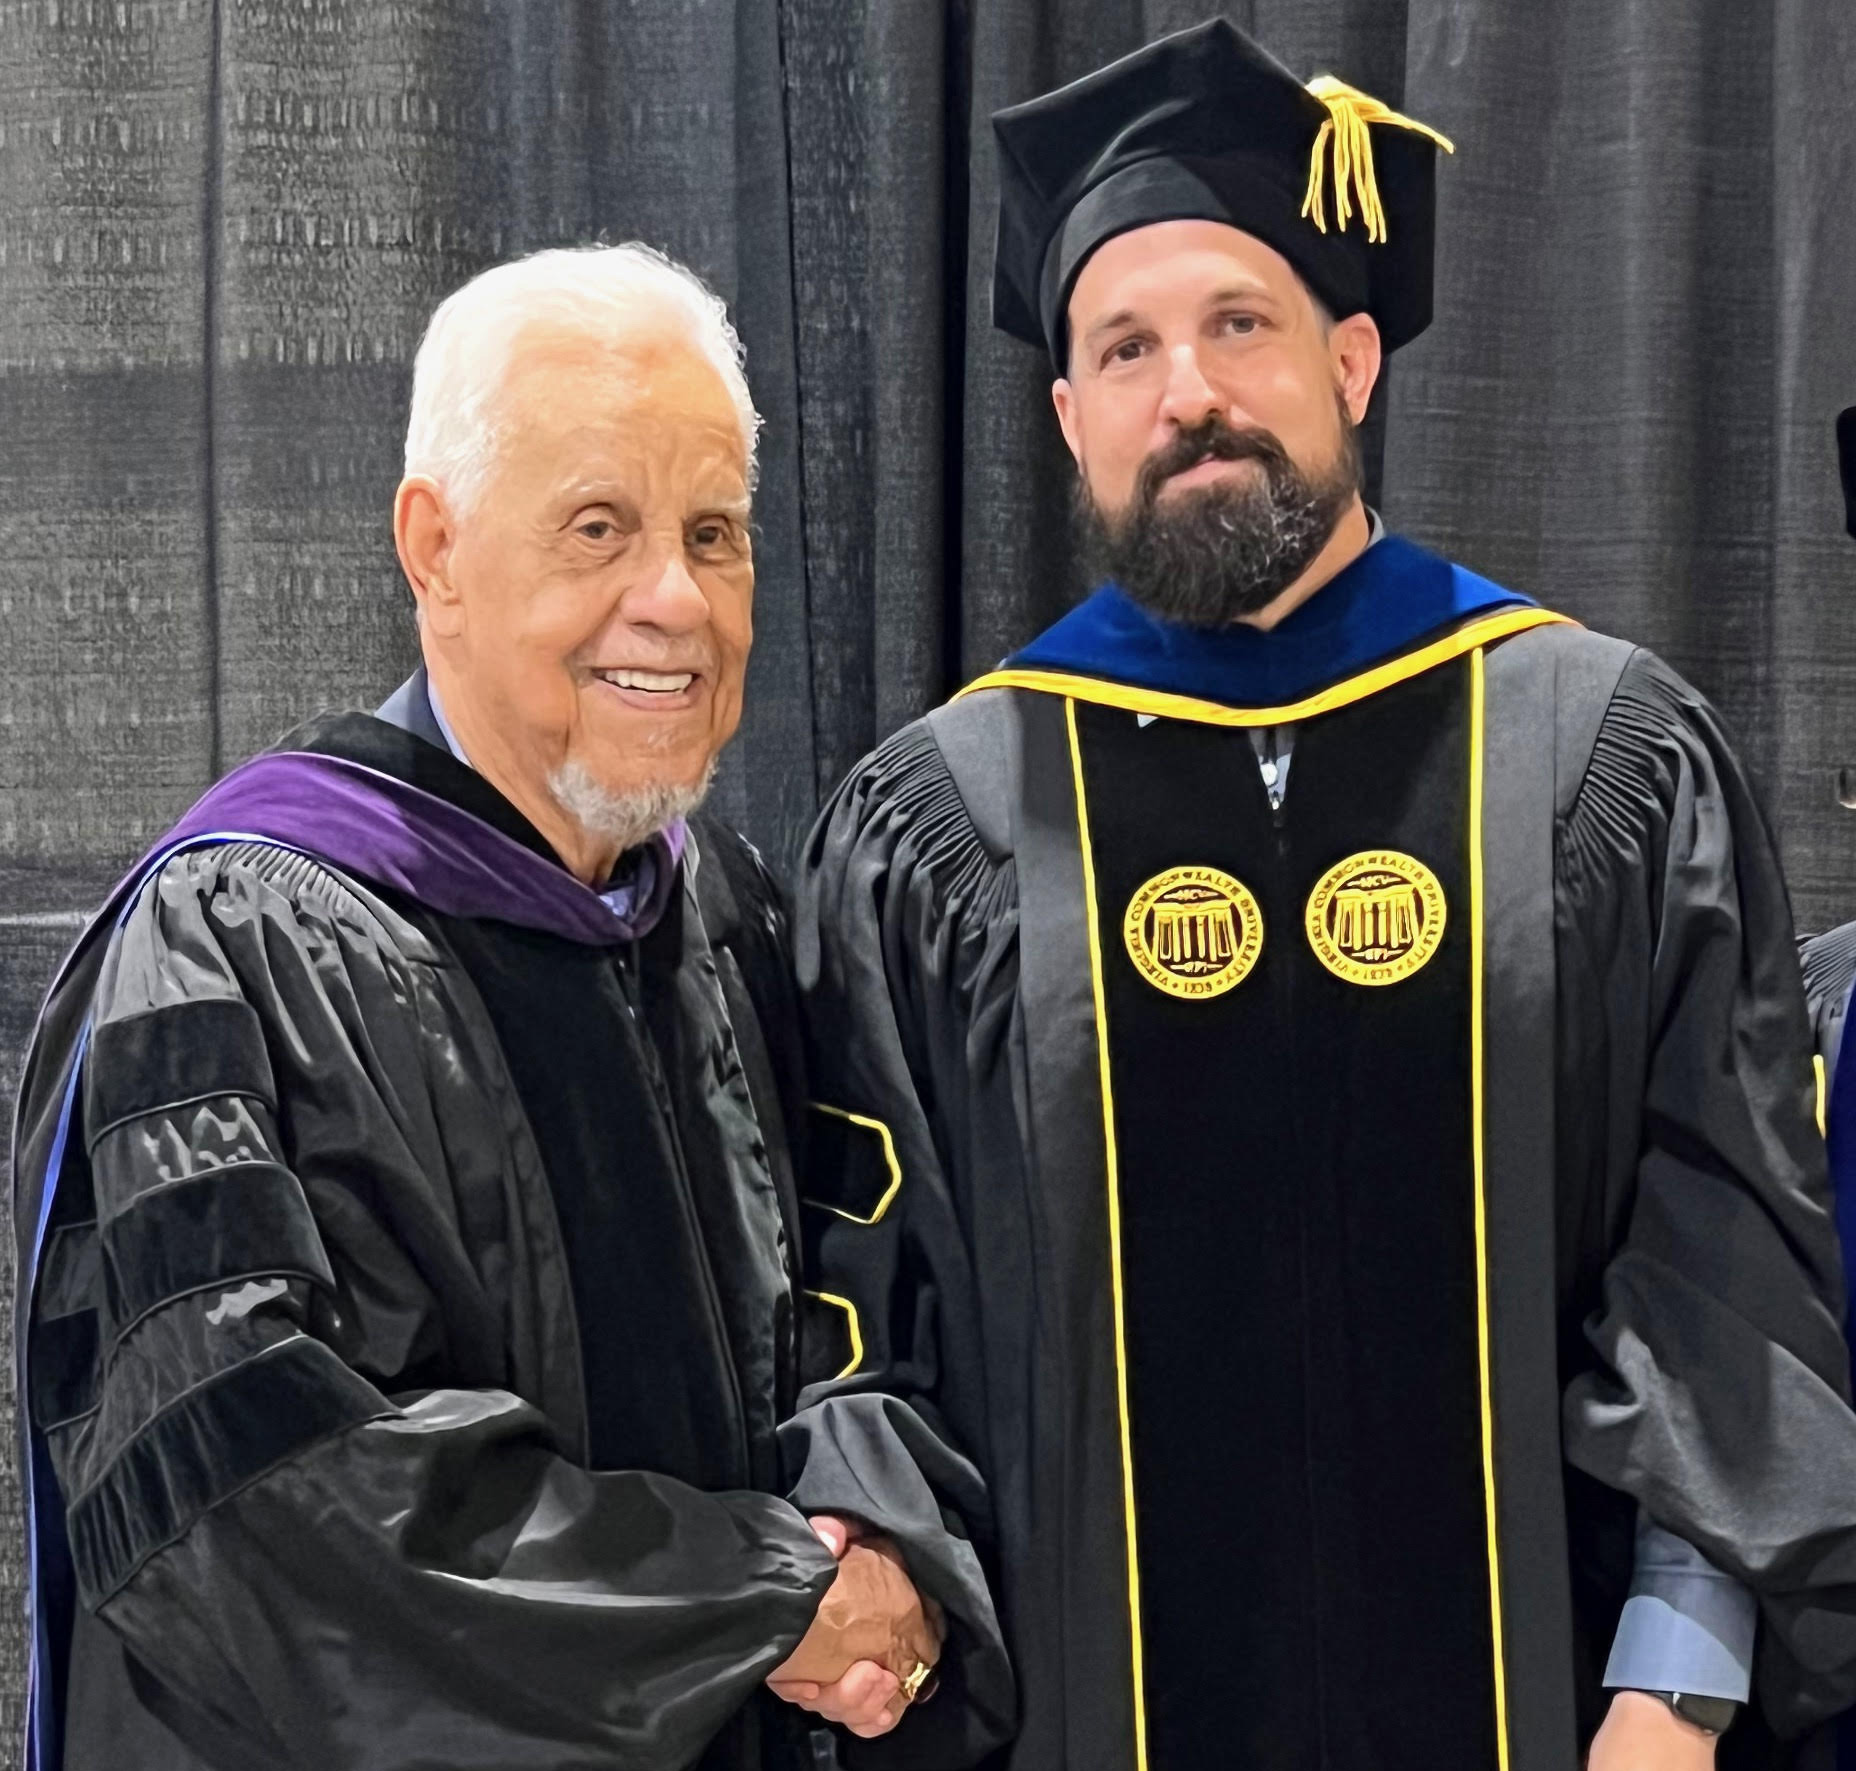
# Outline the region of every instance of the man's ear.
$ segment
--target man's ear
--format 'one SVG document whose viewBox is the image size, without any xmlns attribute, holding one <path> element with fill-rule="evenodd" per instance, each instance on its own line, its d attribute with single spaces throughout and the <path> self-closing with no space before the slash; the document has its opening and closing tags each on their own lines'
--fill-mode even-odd
<svg viewBox="0 0 1856 1771">
<path fill-rule="evenodd" d="M 449 573 L 450 557 L 456 531 L 451 508 L 441 488 L 428 476 L 416 475 L 404 478 L 397 491 L 394 508 L 394 537 L 402 569 L 414 594 L 423 624 L 435 634 L 446 638 L 457 633 L 463 625 L 462 599 Z"/>
<path fill-rule="evenodd" d="M 1356 425 L 1363 421 L 1372 392 L 1381 372 L 1383 353 L 1379 330 L 1372 317 L 1362 312 L 1335 322 L 1329 335 L 1329 348 L 1337 386 Z"/>
<path fill-rule="evenodd" d="M 1082 447 L 1079 416 L 1076 398 L 1072 385 L 1067 378 L 1059 378 L 1053 383 L 1051 391 L 1053 403 L 1064 439 L 1080 471 L 1082 467 Z"/>
</svg>

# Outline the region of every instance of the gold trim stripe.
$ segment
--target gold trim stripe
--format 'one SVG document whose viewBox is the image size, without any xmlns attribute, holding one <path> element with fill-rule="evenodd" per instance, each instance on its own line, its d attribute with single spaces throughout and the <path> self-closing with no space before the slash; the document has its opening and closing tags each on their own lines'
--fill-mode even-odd
<svg viewBox="0 0 1856 1771">
<path fill-rule="evenodd" d="M 1498 1539 L 1489 1306 L 1485 1158 L 1485 942 L 1484 821 L 1486 697 L 1484 652 L 1479 646 L 1471 652 L 1469 843 L 1471 900 L 1472 1132 L 1481 1428 L 1497 1726 L 1498 1771 L 1508 1771 L 1509 1757 L 1503 1612 Z"/>
<path fill-rule="evenodd" d="M 854 1303 L 843 1297 L 825 1292 L 808 1290 L 806 1295 L 845 1312 L 852 1356 L 848 1365 L 836 1374 L 831 1381 L 840 1381 L 856 1374 L 863 1362 L 865 1352 L 859 1314 Z"/>
<path fill-rule="evenodd" d="M 903 1174 L 890 1129 L 882 1121 L 820 1102 L 809 1102 L 809 1107 L 814 1111 L 842 1119 L 860 1127 L 878 1133 L 891 1181 L 871 1215 L 864 1217 L 823 1201 L 807 1198 L 802 1203 L 834 1214 L 850 1222 L 866 1227 L 873 1226 L 881 1221 L 901 1190 Z"/>
<path fill-rule="evenodd" d="M 1827 1101 L 1828 1085 L 1825 1061 L 1822 1053 L 1813 1053 L 1813 1065 L 1815 1088 L 1815 1115 L 1820 1137 L 1827 1137 Z"/>
<path fill-rule="evenodd" d="M 1122 1460 L 1127 1559 L 1136 1771 L 1148 1771 L 1139 1575 L 1125 1333 L 1118 1161 L 1097 892 L 1084 777 L 1074 698 L 1065 700 L 1065 713 L 1073 775 L 1084 883 L 1086 922 L 1094 1001 L 1105 1142 L 1117 1394 Z"/>
<path fill-rule="evenodd" d="M 1469 831 L 1471 905 L 1472 1126 L 1481 1434 L 1491 1614 L 1498 1771 L 1508 1771 L 1510 1758 L 1495 1466 L 1485 1164 L 1485 935 L 1484 824 L 1486 697 L 1484 646 L 1490 641 L 1566 618 L 1539 610 L 1524 610 L 1514 619 L 1496 618 L 1289 708 L 1245 712 L 1078 678 L 1061 678 L 1033 672 L 999 672 L 972 685 L 964 694 L 986 687 L 1019 687 L 1063 694 L 1079 826 L 1104 1121 L 1118 1407 L 1122 1454 L 1137 1771 L 1147 1771 L 1143 1657 L 1122 1273 L 1118 1162 L 1095 874 L 1075 704 L 1084 700 L 1228 725 L 1284 723 L 1345 704 L 1467 653 L 1471 664 Z"/>
<path fill-rule="evenodd" d="M 1515 609 L 1473 623 L 1431 644 L 1345 680 L 1300 701 L 1278 707 L 1244 708 L 1072 674 L 1028 669 L 1002 669 L 982 676 L 955 695 L 955 701 L 989 689 L 1010 688 L 1033 690 L 1158 716 L 1236 727 L 1287 724 L 1335 710 L 1493 642 L 1545 624 L 1572 624 L 1569 618 L 1542 608 Z"/>
</svg>

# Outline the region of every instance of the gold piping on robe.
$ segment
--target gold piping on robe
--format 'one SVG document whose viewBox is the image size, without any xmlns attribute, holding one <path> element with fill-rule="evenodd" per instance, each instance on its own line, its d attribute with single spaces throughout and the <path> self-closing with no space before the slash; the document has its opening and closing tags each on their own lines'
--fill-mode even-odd
<svg viewBox="0 0 1856 1771">
<path fill-rule="evenodd" d="M 1472 1133 L 1481 1435 L 1489 1572 L 1498 1771 L 1508 1771 L 1509 1759 L 1503 1611 L 1498 1538 L 1486 1220 L 1485 1144 L 1485 919 L 1484 822 L 1486 703 L 1485 654 L 1479 647 L 1471 655 L 1471 684 L 1469 780 L 1469 849 L 1471 900 L 1471 1034 Z"/>
<path fill-rule="evenodd" d="M 1332 705 L 1342 705 L 1447 659 L 1469 654 L 1471 680 L 1468 813 L 1471 963 L 1471 1097 L 1480 1441 L 1485 1507 L 1498 1771 L 1509 1771 L 1504 1622 L 1498 1534 L 1485 1164 L 1485 1035 L 1486 1009 L 1484 824 L 1486 703 L 1484 644 L 1493 637 L 1564 619 L 1541 610 L 1477 623 L 1445 641 L 1336 688 L 1352 691 Z M 1122 1265 L 1119 1169 L 1098 901 L 1076 702 L 1085 699 L 1149 710 L 1144 703 L 1185 701 L 1092 681 L 1031 672 L 998 672 L 971 687 L 1012 686 L 1064 694 L 1057 684 L 1078 684 L 1078 693 L 1065 693 L 1065 714 L 1076 801 L 1104 1125 L 1114 1342 L 1127 1554 L 1136 1771 L 1147 1771 L 1142 1630 Z M 1251 715 L 1205 703 L 1189 703 L 1201 711 L 1181 715 L 1227 725 L 1274 723 L 1284 717 L 1280 709 Z M 1082 689 L 1114 691 L 1091 696 Z"/>
<path fill-rule="evenodd" d="M 840 1371 L 834 1374 L 832 1381 L 840 1381 L 856 1374 L 863 1362 L 865 1350 L 857 1308 L 850 1300 L 834 1294 L 808 1290 L 806 1295 L 844 1312 L 846 1316 L 851 1356 L 849 1363 Z"/>
<path fill-rule="evenodd" d="M 877 1134 L 880 1139 L 889 1176 L 889 1185 L 870 1215 L 862 1216 L 820 1200 L 806 1198 L 803 1203 L 832 1213 L 850 1222 L 866 1227 L 873 1226 L 881 1221 L 900 1191 L 903 1176 L 893 1137 L 887 1125 L 878 1119 L 819 1102 L 810 1102 L 811 1110 L 841 1119 Z"/>
<path fill-rule="evenodd" d="M 1245 708 L 1081 675 L 1030 668 L 1005 668 L 983 675 L 953 697 L 955 701 L 990 689 L 1011 688 L 1033 690 L 1152 715 L 1233 727 L 1270 726 L 1297 722 L 1353 703 L 1492 642 L 1540 626 L 1552 624 L 1575 625 L 1569 618 L 1541 608 L 1518 608 L 1478 620 L 1430 644 L 1379 665 L 1296 702 L 1277 707 Z"/>
<path fill-rule="evenodd" d="M 1074 698 L 1065 702 L 1067 733 L 1072 766 L 1085 895 L 1085 913 L 1097 1035 L 1099 1074 L 1104 1126 L 1116 1379 L 1122 1461 L 1131 1651 L 1131 1674 L 1135 1740 L 1135 1771 L 1148 1771 L 1139 1573 L 1126 1350 L 1118 1160 L 1097 891 L 1084 776 Z"/>
</svg>

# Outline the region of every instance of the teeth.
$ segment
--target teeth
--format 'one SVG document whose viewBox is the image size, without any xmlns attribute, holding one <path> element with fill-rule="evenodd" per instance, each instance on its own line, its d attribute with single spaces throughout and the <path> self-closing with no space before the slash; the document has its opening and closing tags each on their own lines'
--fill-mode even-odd
<svg viewBox="0 0 1856 1771">
<path fill-rule="evenodd" d="M 620 688 L 672 694 L 686 690 L 694 680 L 693 673 L 660 673 L 631 669 L 598 672 L 602 679 Z"/>
</svg>

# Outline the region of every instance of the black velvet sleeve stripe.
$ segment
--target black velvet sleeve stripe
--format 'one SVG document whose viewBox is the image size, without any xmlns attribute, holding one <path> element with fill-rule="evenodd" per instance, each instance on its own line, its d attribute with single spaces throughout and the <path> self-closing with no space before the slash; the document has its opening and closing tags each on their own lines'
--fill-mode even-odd
<svg viewBox="0 0 1856 1771">
<path fill-rule="evenodd" d="M 97 1225 L 93 1220 L 65 1225 L 52 1232 L 47 1241 L 35 1287 L 34 1314 L 52 1319 L 95 1306 L 100 1296 L 100 1246 Z"/>
<path fill-rule="evenodd" d="M 152 1422 L 69 1509 L 68 1528 L 81 1599 L 93 1611 L 106 1601 L 148 1558 L 183 1535 L 202 1515 L 294 1454 L 342 1430 L 394 1412 L 383 1396 L 319 1341 L 296 1335 L 187 1393 Z"/>
<path fill-rule="evenodd" d="M 102 1239 L 107 1295 L 118 1334 L 164 1302 L 192 1292 L 260 1276 L 286 1275 L 304 1278 L 333 1291 L 334 1283 L 327 1256 L 299 1181 L 289 1169 L 273 1163 L 239 1163 L 208 1170 L 142 1195 L 103 1228 Z"/>
<path fill-rule="evenodd" d="M 34 1425 L 46 1432 L 89 1413 L 98 1399 L 99 1314 L 93 1309 L 83 1309 L 69 1314 L 37 1320 L 30 1327 L 28 1344 L 29 1406 Z"/>
<path fill-rule="evenodd" d="M 59 1227 L 48 1239 L 37 1280 L 28 1343 L 29 1406 L 34 1423 L 46 1431 L 85 1414 L 96 1405 L 100 1330 L 98 1303 L 102 1295 L 100 1239 L 94 1220 Z"/>
<path fill-rule="evenodd" d="M 163 1108 L 220 1095 L 247 1095 L 275 1108 L 276 1092 L 259 1018 L 252 1006 L 236 998 L 206 998 L 169 1005 L 122 1020 L 105 1022 L 96 1029 L 86 1069 L 86 1128 L 89 1148 L 116 1124 Z"/>
</svg>

